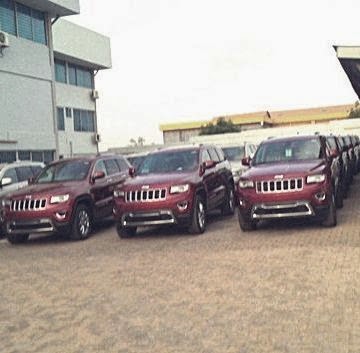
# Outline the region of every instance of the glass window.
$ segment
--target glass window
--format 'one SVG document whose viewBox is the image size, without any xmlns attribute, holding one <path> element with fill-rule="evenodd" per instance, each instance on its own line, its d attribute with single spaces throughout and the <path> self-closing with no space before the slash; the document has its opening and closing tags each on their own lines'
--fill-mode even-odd
<svg viewBox="0 0 360 353">
<path fill-rule="evenodd" d="M 18 151 L 18 156 L 19 160 L 23 161 L 27 160 L 31 160 L 31 156 L 30 151 Z"/>
<path fill-rule="evenodd" d="M 15 162 L 16 160 L 16 151 L 1 151 L 0 154 L 0 163 L 8 163 Z"/>
<path fill-rule="evenodd" d="M 75 109 L 73 110 L 74 118 L 74 130 L 77 131 L 94 132 L 95 130 L 94 113 L 93 111 L 89 111 L 83 110 Z"/>
<path fill-rule="evenodd" d="M 220 161 L 224 161 L 225 158 L 224 153 L 222 149 L 218 147 L 216 147 L 216 151 L 219 157 Z"/>
<path fill-rule="evenodd" d="M 90 71 L 77 67 L 76 71 L 77 77 L 77 85 L 82 87 L 91 88 L 92 88 L 92 76 Z"/>
<path fill-rule="evenodd" d="M 97 161 L 95 166 L 94 168 L 94 172 L 104 172 L 104 173 L 106 177 L 108 173 L 103 160 L 98 160 L 100 161 Z"/>
<path fill-rule="evenodd" d="M 67 83 L 66 82 L 66 66 L 65 62 L 57 60 L 55 60 L 55 78 L 57 82 Z"/>
<path fill-rule="evenodd" d="M 13 183 L 17 183 L 18 181 L 17 175 L 15 169 L 16 168 L 10 168 L 4 173 L 3 178 L 11 178 L 12 182 Z"/>
<path fill-rule="evenodd" d="M 54 151 L 44 151 L 44 161 L 45 163 L 49 163 L 54 160 Z"/>
<path fill-rule="evenodd" d="M 125 160 L 121 158 L 117 158 L 116 161 L 119 167 L 120 171 L 128 171 L 130 166 L 128 164 Z M 145 160 L 145 156 L 140 156 L 142 157 L 138 157 L 140 158 L 140 163 L 136 165 L 138 166 L 141 163 L 144 158 Z M 134 167 L 136 167 L 135 164 Z"/>
<path fill-rule="evenodd" d="M 15 16 L 14 2 L 9 0 L 0 0 L 0 28 L 1 30 L 13 35 L 16 35 L 16 31 Z"/>
<path fill-rule="evenodd" d="M 117 174 L 120 171 L 118 166 L 114 159 L 107 159 L 104 161 L 106 168 L 106 169 L 109 175 Z"/>
<path fill-rule="evenodd" d="M 244 146 L 235 146 L 231 147 L 223 147 L 223 150 L 226 157 L 228 161 L 232 162 L 233 161 L 241 161 L 242 158 L 245 157 L 245 150 Z"/>
<path fill-rule="evenodd" d="M 69 63 L 68 67 L 69 73 L 69 84 L 73 85 L 77 85 L 77 80 L 76 67 L 74 65 L 70 65 Z"/>
<path fill-rule="evenodd" d="M 31 166 L 31 168 L 33 175 L 35 178 L 39 175 L 43 168 L 40 166 Z"/>
<path fill-rule="evenodd" d="M 203 163 L 203 162 L 211 160 L 211 158 L 207 150 L 203 150 L 202 153 L 201 159 L 201 163 Z"/>
<path fill-rule="evenodd" d="M 63 131 L 65 130 L 64 111 L 64 109 L 60 107 L 58 107 L 57 110 L 57 124 L 58 130 Z"/>
<path fill-rule="evenodd" d="M 31 177 L 33 177 L 33 173 L 30 166 L 24 166 L 20 167 L 16 167 L 16 174 L 17 172 L 19 182 L 26 181 Z"/>
<path fill-rule="evenodd" d="M 18 35 L 23 38 L 31 40 L 33 39 L 32 27 L 31 8 L 28 7 L 24 5 L 17 3 L 16 5 L 17 13 Z"/>
<path fill-rule="evenodd" d="M 45 21 L 45 17 L 43 13 L 39 11 L 33 10 L 32 11 L 33 34 L 33 39 L 34 41 L 42 44 L 46 44 L 46 38 Z"/>
<path fill-rule="evenodd" d="M 43 152 L 39 151 L 33 151 L 32 154 L 32 160 L 34 161 L 43 162 Z"/>
<path fill-rule="evenodd" d="M 75 109 L 73 110 L 74 122 L 74 130 L 77 131 L 81 131 L 81 116 L 80 111 L 79 109 Z"/>
<path fill-rule="evenodd" d="M 72 116 L 72 109 L 68 107 L 66 109 L 66 117 L 71 118 Z"/>
<path fill-rule="evenodd" d="M 216 162 L 219 162 L 220 161 L 219 157 L 216 152 L 214 148 L 208 148 L 208 151 L 210 155 L 211 159 L 212 160 Z"/>
</svg>

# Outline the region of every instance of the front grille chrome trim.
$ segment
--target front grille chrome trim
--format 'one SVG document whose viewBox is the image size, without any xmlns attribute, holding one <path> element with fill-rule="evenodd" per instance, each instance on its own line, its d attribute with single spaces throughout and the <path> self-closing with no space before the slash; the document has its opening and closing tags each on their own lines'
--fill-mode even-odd
<svg viewBox="0 0 360 353">
<path fill-rule="evenodd" d="M 11 211 L 15 212 L 34 211 L 40 211 L 45 209 L 46 207 L 46 199 L 31 199 L 33 200 L 25 199 L 16 199 L 11 201 Z"/>
<path fill-rule="evenodd" d="M 287 178 L 279 180 L 277 179 L 270 180 L 258 181 L 254 184 L 256 184 L 256 193 L 263 193 L 267 194 L 272 193 L 280 193 L 295 192 L 303 190 L 304 184 L 304 178 Z"/>
<path fill-rule="evenodd" d="M 125 194 L 125 202 L 127 203 L 140 202 L 153 202 L 162 201 L 166 200 L 167 192 L 166 188 L 152 188 L 154 189 L 140 190 L 136 190 L 126 191 Z"/>
<path fill-rule="evenodd" d="M 251 213 L 251 219 L 272 219 L 292 217 L 299 217 L 314 216 L 315 214 L 313 209 L 310 203 L 306 201 L 297 201 L 299 202 L 276 204 L 259 204 L 254 206 Z M 294 209 L 298 208 L 301 210 L 288 212 L 285 210 Z M 261 214 L 259 213 L 260 209 L 262 212 Z"/>
</svg>

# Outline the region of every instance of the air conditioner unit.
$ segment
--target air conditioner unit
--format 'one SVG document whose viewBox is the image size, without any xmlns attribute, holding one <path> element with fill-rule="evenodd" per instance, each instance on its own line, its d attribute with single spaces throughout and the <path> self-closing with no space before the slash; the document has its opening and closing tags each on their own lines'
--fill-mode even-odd
<svg viewBox="0 0 360 353">
<path fill-rule="evenodd" d="M 99 92 L 96 90 L 92 90 L 91 94 L 91 98 L 94 100 L 98 99 L 99 97 Z"/>
<path fill-rule="evenodd" d="M 101 137 L 100 134 L 96 133 L 96 135 L 95 133 L 93 137 L 94 143 L 97 143 L 101 141 Z"/>
<path fill-rule="evenodd" d="M 5 47 L 9 47 L 9 36 L 6 32 L 0 31 L 0 46 L 1 48 Z"/>
</svg>

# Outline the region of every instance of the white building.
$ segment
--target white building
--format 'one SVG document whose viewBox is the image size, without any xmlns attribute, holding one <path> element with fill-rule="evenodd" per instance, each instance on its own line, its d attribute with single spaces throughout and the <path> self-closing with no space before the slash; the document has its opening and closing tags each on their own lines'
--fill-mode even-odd
<svg viewBox="0 0 360 353">
<path fill-rule="evenodd" d="M 65 157 L 80 154 L 95 153 L 98 149 L 98 138 L 96 104 L 98 93 L 95 86 L 95 75 L 99 70 L 111 68 L 110 40 L 106 37 L 62 19 L 65 16 L 79 14 L 79 0 L 19 0 L 0 0 L 0 163 L 27 159 L 48 161 L 61 156 Z"/>
</svg>

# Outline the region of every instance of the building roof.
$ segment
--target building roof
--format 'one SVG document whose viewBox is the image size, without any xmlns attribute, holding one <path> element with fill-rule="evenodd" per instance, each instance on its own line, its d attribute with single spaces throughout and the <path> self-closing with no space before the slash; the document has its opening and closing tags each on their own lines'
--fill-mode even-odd
<svg viewBox="0 0 360 353">
<path fill-rule="evenodd" d="M 330 120 L 341 119 L 347 118 L 350 111 L 353 106 L 351 103 L 347 105 L 340 105 L 303 109 L 299 109 L 279 111 L 262 111 L 250 113 L 230 115 L 220 117 L 216 117 L 208 121 L 194 121 L 165 124 L 160 125 L 161 132 L 170 131 L 198 129 L 205 125 L 211 123 L 215 124 L 218 119 L 223 118 L 234 123 L 236 125 L 263 123 L 270 125 L 276 125 L 296 123 L 303 123 L 315 121 L 316 122 L 322 122 Z"/>
<path fill-rule="evenodd" d="M 40 0 L 42 1 L 36 0 L 22 0 L 21 3 L 44 12 L 47 12 L 51 17 L 64 16 L 79 14 L 80 12 L 79 0 Z"/>
</svg>

